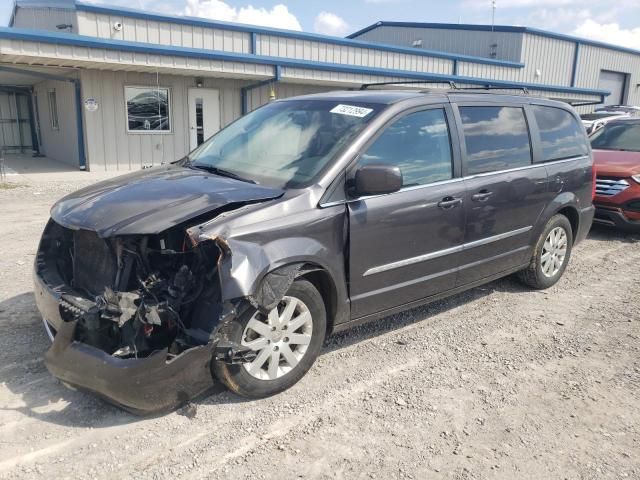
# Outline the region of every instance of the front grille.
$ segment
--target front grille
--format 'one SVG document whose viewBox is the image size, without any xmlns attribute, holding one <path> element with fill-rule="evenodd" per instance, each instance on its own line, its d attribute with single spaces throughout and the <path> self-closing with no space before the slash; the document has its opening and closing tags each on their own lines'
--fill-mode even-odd
<svg viewBox="0 0 640 480">
<path fill-rule="evenodd" d="M 629 184 L 627 180 L 621 178 L 609 177 L 597 177 L 596 182 L 596 195 L 605 196 L 612 196 L 616 195 L 629 188 Z"/>
</svg>

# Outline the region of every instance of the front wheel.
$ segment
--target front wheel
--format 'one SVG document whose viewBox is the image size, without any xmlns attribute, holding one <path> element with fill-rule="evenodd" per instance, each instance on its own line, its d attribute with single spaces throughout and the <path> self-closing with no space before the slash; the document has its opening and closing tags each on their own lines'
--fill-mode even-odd
<svg viewBox="0 0 640 480">
<path fill-rule="evenodd" d="M 228 340 L 250 348 L 255 351 L 256 357 L 252 362 L 232 365 L 219 361 L 213 361 L 212 369 L 217 378 L 221 381 L 232 391 L 243 396 L 257 398 L 270 396 L 288 389 L 300 380 L 313 364 L 320 352 L 326 332 L 326 312 L 322 297 L 314 285 L 302 278 L 294 282 L 281 301 L 267 316 L 257 311 L 249 311 L 243 315 L 230 326 Z"/>
<path fill-rule="evenodd" d="M 526 284 L 536 289 L 547 289 L 556 283 L 565 271 L 570 258 L 573 242 L 573 236 L 570 222 L 564 215 L 558 214 L 550 219 L 538 240 L 535 247 L 528 267 L 519 273 L 519 278 Z"/>
</svg>

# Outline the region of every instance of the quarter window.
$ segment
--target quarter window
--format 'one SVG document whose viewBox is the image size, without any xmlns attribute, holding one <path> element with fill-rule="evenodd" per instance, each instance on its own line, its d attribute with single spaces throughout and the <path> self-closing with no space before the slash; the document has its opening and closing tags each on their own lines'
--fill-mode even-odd
<svg viewBox="0 0 640 480">
<path fill-rule="evenodd" d="M 513 107 L 473 106 L 471 107 L 460 107 L 467 157 L 467 175 L 476 174 L 526 166 L 531 164 L 531 148 L 529 134 L 523 108 Z"/>
<path fill-rule="evenodd" d="M 149 87 L 129 87 L 128 85 L 125 89 L 125 94 L 127 114 L 127 128 L 129 132 L 141 133 L 164 132 L 171 132 L 170 117 L 170 106 L 169 89 L 165 88 Z"/>
<path fill-rule="evenodd" d="M 534 105 L 532 107 L 536 121 L 540 134 L 542 146 L 542 160 L 545 161 L 555 160 L 584 155 L 588 153 L 588 147 L 583 127 L 579 125 L 575 117 L 568 111 L 558 108 Z"/>
<path fill-rule="evenodd" d="M 413 186 L 427 184 L 452 178 L 452 160 L 451 145 L 448 126 L 444 109 L 430 109 L 405 116 L 388 127 L 361 157 L 359 164 L 385 164 L 399 167 L 403 176 L 403 186 Z"/>
</svg>

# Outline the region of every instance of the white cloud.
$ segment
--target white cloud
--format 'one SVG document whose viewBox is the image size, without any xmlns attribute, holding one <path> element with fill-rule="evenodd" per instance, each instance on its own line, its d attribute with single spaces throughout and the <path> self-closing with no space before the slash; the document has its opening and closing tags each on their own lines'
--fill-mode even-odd
<svg viewBox="0 0 640 480">
<path fill-rule="evenodd" d="M 575 35 L 626 47 L 640 49 L 640 27 L 629 29 L 621 28 L 618 23 L 605 23 L 601 24 L 592 19 L 587 19 L 577 27 L 573 32 Z"/>
<path fill-rule="evenodd" d="M 212 19 L 256 25 L 278 28 L 301 31 L 302 27 L 296 16 L 292 14 L 284 4 L 278 4 L 269 10 L 265 8 L 257 8 L 250 5 L 238 8 L 229 5 L 221 0 L 187 0 L 184 12 L 185 15 Z"/>
<path fill-rule="evenodd" d="M 585 9 L 561 8 L 540 8 L 534 10 L 526 19 L 525 25 L 532 26 L 538 26 L 546 30 L 561 29 L 570 25 L 575 26 L 578 22 L 586 20 L 592 16 L 591 10 Z"/>
<path fill-rule="evenodd" d="M 330 12 L 322 11 L 316 17 L 314 23 L 314 30 L 319 33 L 337 36 L 342 36 L 350 30 L 350 27 L 344 19 L 335 14 Z"/>
</svg>

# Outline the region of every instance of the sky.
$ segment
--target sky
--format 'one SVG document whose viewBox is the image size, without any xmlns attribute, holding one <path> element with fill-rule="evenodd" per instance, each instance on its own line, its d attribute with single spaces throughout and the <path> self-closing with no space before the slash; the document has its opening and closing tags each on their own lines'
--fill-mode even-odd
<svg viewBox="0 0 640 480">
<path fill-rule="evenodd" d="M 491 24 L 492 11 L 491 0 L 275 0 L 85 0 L 93 3 L 125 7 L 170 14 L 193 16 L 333 35 L 344 36 L 380 20 L 397 21 Z M 593 39 L 640 50 L 640 0 L 496 0 L 495 23 L 505 25 L 523 25 Z M 13 0 L 0 0 L 0 25 L 7 25 Z"/>
</svg>

